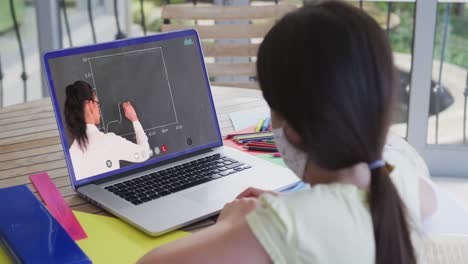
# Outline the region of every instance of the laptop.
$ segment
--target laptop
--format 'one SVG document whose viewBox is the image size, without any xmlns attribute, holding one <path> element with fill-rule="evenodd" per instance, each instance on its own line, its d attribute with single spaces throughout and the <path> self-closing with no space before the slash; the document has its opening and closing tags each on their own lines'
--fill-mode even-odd
<svg viewBox="0 0 468 264">
<path fill-rule="evenodd" d="M 251 186 L 264 189 L 281 191 L 298 183 L 298 179 L 290 170 L 232 148 L 224 146 L 217 118 L 198 34 L 195 30 L 180 31 L 54 51 L 44 54 L 43 59 L 62 145 L 72 187 L 81 196 L 150 235 L 157 236 L 219 213 L 226 203 L 233 200 L 242 191 Z M 86 148 L 81 150 L 80 155 L 76 155 L 76 140 L 67 128 L 65 113 L 66 87 L 77 81 L 86 82 L 94 91 L 100 115 L 98 123 L 88 125 L 87 132 L 94 131 Z M 123 102 L 130 102 L 138 117 L 139 126 L 124 116 Z M 115 143 L 104 144 L 108 139 Z"/>
</svg>

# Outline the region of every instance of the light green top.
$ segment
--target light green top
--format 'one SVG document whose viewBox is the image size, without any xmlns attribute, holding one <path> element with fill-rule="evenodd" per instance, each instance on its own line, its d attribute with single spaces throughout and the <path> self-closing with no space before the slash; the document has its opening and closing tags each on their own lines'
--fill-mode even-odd
<svg viewBox="0 0 468 264">
<path fill-rule="evenodd" d="M 334 184 L 322 184 L 314 186 L 310 189 L 294 193 L 289 193 L 278 196 L 264 195 L 260 197 L 260 207 L 247 216 L 247 221 L 252 231 L 274 263 L 325 263 L 329 264 L 338 263 L 375 263 L 375 244 L 373 230 L 373 225 L 365 193 L 353 185 L 336 183 Z M 405 149 L 386 147 L 384 155 L 385 160 L 391 164 L 396 165 L 391 177 L 409 211 L 412 242 L 419 261 L 421 254 L 420 239 L 418 235 L 420 228 L 420 219 L 418 185 L 418 176 L 423 172 L 418 157 L 409 155 Z"/>
</svg>

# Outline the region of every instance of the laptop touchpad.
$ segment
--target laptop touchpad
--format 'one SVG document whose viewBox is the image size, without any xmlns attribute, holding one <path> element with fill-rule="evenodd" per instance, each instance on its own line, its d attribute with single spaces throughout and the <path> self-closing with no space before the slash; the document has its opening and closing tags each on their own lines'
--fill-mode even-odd
<svg viewBox="0 0 468 264">
<path fill-rule="evenodd" d="M 198 188 L 183 195 L 184 197 L 194 201 L 200 202 L 201 204 L 219 207 L 223 207 L 226 203 L 231 201 L 235 199 L 239 192 L 236 188 L 230 188 L 225 185 L 221 183 L 219 184 L 209 184 L 205 186 L 201 186 Z"/>
</svg>

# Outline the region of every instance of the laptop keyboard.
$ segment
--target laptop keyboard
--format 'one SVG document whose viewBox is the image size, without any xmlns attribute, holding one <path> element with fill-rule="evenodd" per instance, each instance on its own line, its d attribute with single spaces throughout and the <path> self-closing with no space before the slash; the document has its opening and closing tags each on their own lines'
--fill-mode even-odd
<svg viewBox="0 0 468 264">
<path fill-rule="evenodd" d="M 105 189 L 132 203 L 132 204 L 137 205 L 198 185 L 247 169 L 252 167 L 220 154 L 215 154 L 210 156 L 202 158 L 183 164 L 143 176 L 105 187 Z"/>
</svg>

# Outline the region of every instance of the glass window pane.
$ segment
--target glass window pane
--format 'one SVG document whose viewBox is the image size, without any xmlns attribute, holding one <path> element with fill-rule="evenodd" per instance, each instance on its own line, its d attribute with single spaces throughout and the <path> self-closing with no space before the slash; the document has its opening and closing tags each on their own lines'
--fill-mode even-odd
<svg viewBox="0 0 468 264">
<path fill-rule="evenodd" d="M 36 14 L 36 7 L 40 0 L 12 0 L 15 11 L 24 58 L 24 64 L 21 59 L 20 46 L 17 35 L 14 29 L 10 1 L 0 1 L 0 41 L 1 45 L 0 54 L 0 91 L 0 108 L 11 105 L 43 98 L 41 82 L 42 75 L 41 64 L 41 55 L 39 51 L 37 19 Z M 57 1 L 60 6 L 60 16 L 62 35 L 62 47 L 87 45 L 96 42 L 105 42 L 115 40 L 117 29 L 113 1 L 92 0 L 88 8 L 88 1 Z M 125 30 L 125 1 L 121 0 L 119 4 L 120 27 Z M 142 35 L 139 25 L 133 24 L 133 35 Z M 135 4 L 135 17 L 139 17 L 137 10 L 139 6 Z M 24 82 L 22 76 L 27 76 Z M 155 15 L 160 17 L 160 12 Z M 150 15 L 148 19 L 154 19 Z"/>
<path fill-rule="evenodd" d="M 36 10 L 34 2 L 27 1 L 13 0 L 13 5 L 16 20 L 18 24 L 18 31 L 21 41 L 19 42 L 14 27 L 13 19 L 10 5 L 10 1 L 0 1 L 0 41 L 1 45 L 0 54 L 0 60 L 2 76 L 0 83 L 0 107 L 21 103 L 25 100 L 34 100 L 42 97 L 41 86 L 36 84 L 41 84 L 41 77 L 40 58 L 38 50 L 36 19 Z M 24 62 L 21 58 L 21 48 L 24 56 Z M 26 77 L 24 82 L 22 76 Z"/>
<path fill-rule="evenodd" d="M 351 3 L 360 7 L 374 18 L 382 27 L 387 33 L 394 53 L 395 64 L 400 74 L 400 100 L 395 109 L 396 113 L 392 128 L 391 129 L 402 137 L 406 137 L 407 133 L 408 112 L 409 106 L 410 87 L 412 68 L 412 54 L 414 25 L 415 9 L 415 1 L 390 1 L 386 0 L 380 1 L 360 1 L 350 0 Z"/>
<path fill-rule="evenodd" d="M 427 141 L 430 144 L 466 144 L 468 135 L 466 125 L 467 120 L 466 115 L 466 105 L 468 93 L 468 78 L 467 74 L 468 64 L 468 6 L 465 2 L 449 1 L 444 0 L 438 2 L 433 63 L 432 80 L 430 94 L 429 119 Z"/>
</svg>

